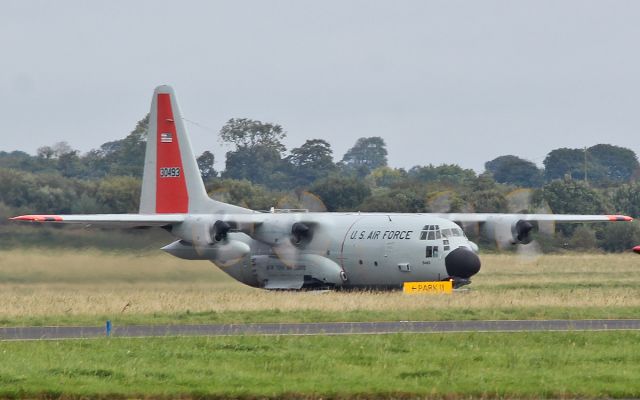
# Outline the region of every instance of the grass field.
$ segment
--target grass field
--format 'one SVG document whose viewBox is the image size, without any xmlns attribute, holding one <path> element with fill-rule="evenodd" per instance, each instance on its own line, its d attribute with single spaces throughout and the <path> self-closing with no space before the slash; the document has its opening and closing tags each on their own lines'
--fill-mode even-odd
<svg viewBox="0 0 640 400">
<path fill-rule="evenodd" d="M 449 295 L 407 296 L 400 292 L 271 292 L 247 287 L 229 278 L 209 262 L 183 261 L 157 251 L 135 255 L 91 251 L 12 250 L 0 252 L 0 324 L 6 326 L 42 324 L 86 324 L 101 325 L 108 318 L 116 324 L 135 323 L 301 321 L 476 319 L 555 318 L 623 318 L 640 317 L 640 257 L 632 254 L 613 255 L 595 254 L 546 255 L 536 259 L 522 258 L 511 255 L 482 255 L 483 267 L 468 290 Z"/>
<path fill-rule="evenodd" d="M 638 351 L 639 332 L 594 332 L 590 333 L 549 333 L 415 334 L 303 337 L 167 338 L 159 339 L 111 339 L 41 342 L 0 342 L 0 397 L 85 398 L 89 397 L 152 398 L 158 397 L 205 398 L 245 397 L 250 398 L 414 398 L 418 397 L 447 398 L 583 398 L 606 397 L 630 398 L 640 396 L 640 355 Z"/>
<path fill-rule="evenodd" d="M 344 336 L 175 338 L 78 340 L 33 342 L 0 342 L 0 397 L 79 398 L 111 397 L 178 398 L 447 398 L 551 398 L 640 397 L 640 332 L 550 333 L 409 334 Z M 534 259 L 505 255 L 483 255 L 483 267 L 469 290 L 447 295 L 408 296 L 398 292 L 272 292 L 246 287 L 232 280 L 208 262 L 183 261 L 158 252 L 112 253 L 94 251 L 11 250 L 0 252 L 0 322 L 3 326 L 88 324 L 101 326 L 107 318 L 118 324 L 147 323 L 209 323 L 216 322 L 479 319 L 548 318 L 640 318 L 640 258 L 630 254 L 549 255 Z"/>
</svg>

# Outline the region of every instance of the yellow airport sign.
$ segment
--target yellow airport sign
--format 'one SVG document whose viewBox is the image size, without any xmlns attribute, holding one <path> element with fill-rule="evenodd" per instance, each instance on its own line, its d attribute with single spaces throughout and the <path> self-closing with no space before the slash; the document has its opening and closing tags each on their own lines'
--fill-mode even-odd
<svg viewBox="0 0 640 400">
<path fill-rule="evenodd" d="M 453 281 L 449 280 L 450 281 L 436 281 L 414 282 L 405 282 L 403 288 L 404 293 L 409 294 L 432 293 L 444 293 L 448 294 L 452 293 L 453 289 Z"/>
</svg>

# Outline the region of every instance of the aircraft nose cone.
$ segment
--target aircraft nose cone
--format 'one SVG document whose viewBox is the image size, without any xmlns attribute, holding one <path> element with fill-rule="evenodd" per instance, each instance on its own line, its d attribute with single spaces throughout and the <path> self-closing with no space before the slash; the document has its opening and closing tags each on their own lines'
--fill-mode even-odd
<svg viewBox="0 0 640 400">
<path fill-rule="evenodd" d="M 457 277 L 467 279 L 479 272 L 481 265 L 479 257 L 472 251 L 464 247 L 459 247 L 448 254 L 445 258 L 445 266 L 448 274 L 452 277 Z"/>
</svg>

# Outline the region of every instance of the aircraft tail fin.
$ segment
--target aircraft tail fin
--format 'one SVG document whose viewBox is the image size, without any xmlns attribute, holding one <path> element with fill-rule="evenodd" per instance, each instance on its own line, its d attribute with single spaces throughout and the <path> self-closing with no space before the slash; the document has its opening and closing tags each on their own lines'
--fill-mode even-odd
<svg viewBox="0 0 640 400">
<path fill-rule="evenodd" d="M 170 86 L 163 85 L 156 88 L 154 92 L 150 112 L 139 214 L 219 213 L 246 213 L 251 211 L 246 209 L 213 200 L 207 195 L 203 181 L 185 129 L 174 91 Z"/>
</svg>

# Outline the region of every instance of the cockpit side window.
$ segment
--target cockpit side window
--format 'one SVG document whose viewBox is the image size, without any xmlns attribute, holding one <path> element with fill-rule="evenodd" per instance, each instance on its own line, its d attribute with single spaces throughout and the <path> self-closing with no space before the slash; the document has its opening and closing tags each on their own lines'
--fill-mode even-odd
<svg viewBox="0 0 640 400">
<path fill-rule="evenodd" d="M 439 247 L 437 246 L 426 246 L 426 252 L 425 257 L 428 258 L 438 258 L 439 256 Z"/>
</svg>

